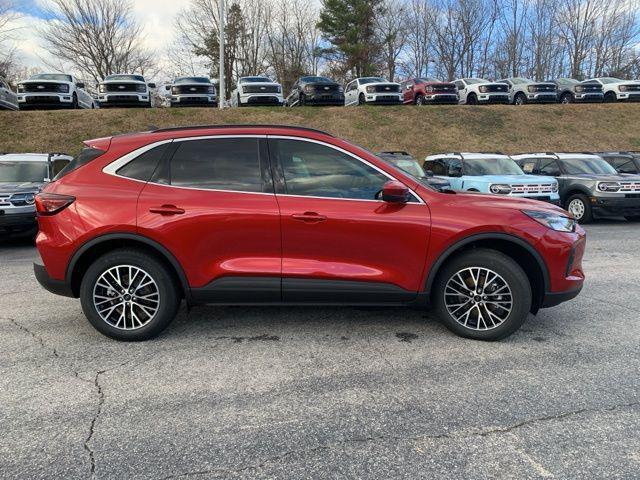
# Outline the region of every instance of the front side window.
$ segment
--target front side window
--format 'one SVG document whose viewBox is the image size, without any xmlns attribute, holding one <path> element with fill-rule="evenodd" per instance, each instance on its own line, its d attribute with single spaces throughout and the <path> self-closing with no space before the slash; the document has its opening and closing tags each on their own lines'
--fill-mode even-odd
<svg viewBox="0 0 640 480">
<path fill-rule="evenodd" d="M 616 170 L 609 164 L 600 157 L 584 157 L 582 158 L 565 158 L 562 160 L 564 168 L 568 174 L 617 174 Z"/>
<path fill-rule="evenodd" d="M 259 157 L 258 138 L 222 138 L 220 139 L 205 139 L 180 142 L 171 160 L 170 167 L 170 185 L 205 189 L 248 192 L 263 192 L 263 185 Z"/>
<path fill-rule="evenodd" d="M 629 174 L 634 174 L 638 173 L 638 169 L 637 169 L 633 158 L 625 157 L 614 157 L 609 159 L 609 163 L 620 173 Z"/>
<path fill-rule="evenodd" d="M 363 162 L 335 149 L 323 145 L 305 141 L 282 139 L 272 139 L 269 145 L 270 154 L 278 161 L 281 166 L 286 188 L 286 193 L 292 195 L 369 200 L 375 200 L 385 182 L 389 180 L 385 175 Z"/>
</svg>

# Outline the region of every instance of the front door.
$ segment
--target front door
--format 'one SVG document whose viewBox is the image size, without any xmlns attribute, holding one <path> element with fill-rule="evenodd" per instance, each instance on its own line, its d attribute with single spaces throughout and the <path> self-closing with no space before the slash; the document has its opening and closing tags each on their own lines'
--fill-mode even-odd
<svg viewBox="0 0 640 480">
<path fill-rule="evenodd" d="M 161 167 L 142 191 L 138 203 L 138 228 L 140 233 L 159 242 L 171 251 L 183 267 L 195 300 L 204 302 L 243 303 L 280 301 L 281 246 L 279 209 L 266 163 L 266 138 L 241 136 L 186 140 L 174 140 L 172 157 L 163 159 Z"/>
<path fill-rule="evenodd" d="M 323 143 L 300 139 L 269 137 L 269 155 L 275 168 L 282 227 L 282 280 L 283 300 L 290 302 L 369 303 L 403 302 L 415 298 L 421 287 L 420 280 L 424 269 L 430 228 L 429 208 L 417 197 L 407 204 L 391 204 L 377 199 L 383 184 L 391 178 L 368 163 L 342 150 Z"/>
</svg>

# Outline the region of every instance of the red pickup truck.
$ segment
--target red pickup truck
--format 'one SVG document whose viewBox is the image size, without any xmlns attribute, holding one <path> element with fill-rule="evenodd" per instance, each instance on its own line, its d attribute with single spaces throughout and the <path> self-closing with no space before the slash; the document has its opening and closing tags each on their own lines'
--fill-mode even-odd
<svg viewBox="0 0 640 480">
<path fill-rule="evenodd" d="M 454 83 L 444 82 L 431 78 L 412 78 L 401 83 L 401 87 L 403 94 L 403 104 L 410 104 L 421 105 L 432 104 L 458 104 L 459 98 L 457 88 Z"/>
</svg>

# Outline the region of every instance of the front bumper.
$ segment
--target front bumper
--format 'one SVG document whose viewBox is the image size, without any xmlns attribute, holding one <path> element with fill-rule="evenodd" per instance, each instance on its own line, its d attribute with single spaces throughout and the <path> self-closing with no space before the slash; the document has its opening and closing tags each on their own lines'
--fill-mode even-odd
<svg viewBox="0 0 640 480">
<path fill-rule="evenodd" d="M 505 93 L 506 94 L 496 93 L 479 93 L 477 96 L 478 102 L 482 104 L 509 104 L 510 102 L 509 95 Z"/>
<path fill-rule="evenodd" d="M 185 94 L 181 95 L 171 95 L 171 107 L 190 106 L 213 106 L 217 105 L 217 99 L 216 95 L 200 94 Z"/>
<path fill-rule="evenodd" d="M 594 215 L 599 217 L 618 216 L 640 216 L 640 194 L 626 194 L 634 197 L 622 197 L 618 198 L 594 196 L 590 197 L 591 204 Z"/>
<path fill-rule="evenodd" d="M 281 94 L 254 94 L 242 95 L 240 98 L 240 106 L 244 105 L 265 106 L 281 106 L 284 104 L 284 100 Z"/>
<path fill-rule="evenodd" d="M 69 297 L 75 297 L 70 286 L 64 281 L 53 279 L 50 277 L 40 258 L 33 262 L 34 274 L 39 284 L 48 291 L 54 294 Z"/>
<path fill-rule="evenodd" d="M 98 99 L 99 108 L 107 108 L 113 106 L 134 106 L 147 107 L 150 103 L 150 98 L 148 94 L 125 93 L 109 94 L 104 94 L 100 93 Z"/>
<path fill-rule="evenodd" d="M 541 308 L 548 308 L 556 306 L 567 301 L 571 300 L 577 296 L 581 292 L 583 285 L 581 284 L 578 288 L 564 292 L 557 293 L 555 292 L 546 292 L 543 298 Z"/>
<path fill-rule="evenodd" d="M 316 93 L 312 94 L 305 94 L 305 105 L 331 106 L 343 106 L 345 101 L 344 95 L 340 94 L 327 94 Z"/>
<path fill-rule="evenodd" d="M 37 229 L 37 221 L 35 212 L 21 213 L 10 213 L 5 210 L 0 209 L 0 233 L 6 233 L 23 232 Z"/>
<path fill-rule="evenodd" d="M 394 93 L 372 93 L 374 94 L 367 93 L 365 96 L 365 102 L 372 104 L 397 105 L 401 105 L 403 103 L 403 99 L 402 94 Z"/>
<path fill-rule="evenodd" d="M 434 94 L 430 95 L 425 95 L 423 98 L 425 103 L 436 104 L 458 104 L 459 98 L 457 94 Z"/>
<path fill-rule="evenodd" d="M 557 94 L 555 93 L 543 92 L 545 93 L 527 93 L 527 102 L 532 103 L 557 103 Z"/>
<path fill-rule="evenodd" d="M 618 101 L 623 102 L 636 102 L 640 101 L 640 92 L 620 92 L 616 94 L 617 98 Z"/>
<path fill-rule="evenodd" d="M 72 93 L 56 93 L 49 92 L 45 93 L 18 93 L 18 105 L 20 109 L 35 108 L 71 108 L 73 105 L 73 98 Z"/>
<path fill-rule="evenodd" d="M 558 194 L 551 195 L 540 195 L 536 196 L 532 195 L 530 196 L 528 195 L 515 197 L 518 198 L 522 198 L 541 201 L 543 202 L 550 203 L 554 205 L 560 206 L 561 204 L 560 198 Z"/>
<path fill-rule="evenodd" d="M 586 93 L 582 94 L 576 93 L 574 96 L 574 101 L 582 103 L 600 103 L 604 101 L 604 95 L 601 93 Z"/>
</svg>

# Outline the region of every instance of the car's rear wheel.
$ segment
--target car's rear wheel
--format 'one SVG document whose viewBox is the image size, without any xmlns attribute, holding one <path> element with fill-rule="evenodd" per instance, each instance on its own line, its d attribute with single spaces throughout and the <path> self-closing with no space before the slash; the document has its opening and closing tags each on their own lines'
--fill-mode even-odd
<svg viewBox="0 0 640 480">
<path fill-rule="evenodd" d="M 177 285 L 170 271 L 156 258 L 142 251 L 133 249 L 122 249 L 110 252 L 98 258 L 88 269 L 81 282 L 80 297 L 83 310 L 90 323 L 104 335 L 118 340 L 131 341 L 147 340 L 160 334 L 176 316 L 180 301 Z"/>
<path fill-rule="evenodd" d="M 518 105 L 518 106 L 526 104 L 526 98 L 524 94 L 520 93 L 518 93 L 515 97 L 514 101 L 514 105 Z"/>
<path fill-rule="evenodd" d="M 446 264 L 438 275 L 433 288 L 434 306 L 439 317 L 448 329 L 463 337 L 481 340 L 497 340 L 507 337 L 517 330 L 525 321 L 531 308 L 532 292 L 528 277 L 518 263 L 508 256 L 498 251 L 487 249 L 475 249 L 463 253 L 455 257 Z"/>
<path fill-rule="evenodd" d="M 577 221 L 582 224 L 590 223 L 593 219 L 593 217 L 591 205 L 587 196 L 583 194 L 574 194 L 566 201 L 566 210 L 573 215 L 576 220 Z"/>
<path fill-rule="evenodd" d="M 569 104 L 574 102 L 574 99 L 572 94 L 570 93 L 564 93 L 561 97 L 561 103 L 564 104 Z"/>
</svg>

